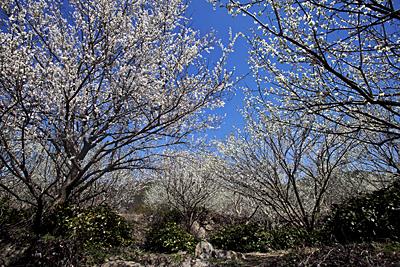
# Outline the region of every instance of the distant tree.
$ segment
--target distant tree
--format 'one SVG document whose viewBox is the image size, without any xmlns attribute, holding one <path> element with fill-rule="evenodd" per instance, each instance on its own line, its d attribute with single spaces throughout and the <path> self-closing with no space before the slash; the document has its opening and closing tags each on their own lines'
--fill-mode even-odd
<svg viewBox="0 0 400 267">
<path fill-rule="evenodd" d="M 212 67 L 205 57 L 219 41 L 209 35 L 200 38 L 198 33 L 187 26 L 188 20 L 183 16 L 186 6 L 182 0 L 158 0 L 120 1 L 114 0 L 86 1 L 65 1 L 7 0 L 0 3 L 0 187 L 3 192 L 36 209 L 35 225 L 39 226 L 44 210 L 66 203 L 76 201 L 105 175 L 115 171 L 149 168 L 152 158 L 164 147 L 184 142 L 187 135 L 196 130 L 207 128 L 212 121 L 203 111 L 208 108 L 215 108 L 223 105 L 222 97 L 229 84 L 230 74 L 223 69 L 227 50 L 223 48 L 221 56 Z"/>
<path fill-rule="evenodd" d="M 224 180 L 227 185 L 243 195 L 261 203 L 269 210 L 271 217 L 277 217 L 279 221 L 310 230 L 314 229 L 320 218 L 329 209 L 332 199 L 331 193 L 338 184 L 338 180 L 347 171 L 351 170 L 355 159 L 350 151 L 357 146 L 357 142 L 347 137 L 316 132 L 311 130 L 312 126 L 311 122 L 301 128 L 261 119 L 257 117 L 248 117 L 248 125 L 245 134 L 236 137 L 232 136 L 226 141 L 219 144 L 219 148 L 225 162 L 225 167 L 215 171 Z M 333 201 L 340 201 L 343 194 L 335 196 Z"/>
<path fill-rule="evenodd" d="M 174 153 L 164 160 L 156 174 L 152 187 L 147 191 L 146 202 L 151 205 L 158 207 L 163 206 L 180 212 L 184 220 L 184 224 L 189 229 L 195 221 L 199 220 L 202 215 L 213 209 L 220 197 L 222 189 L 212 167 L 213 160 L 204 155 L 203 156 L 195 155 L 185 152 Z"/>
</svg>

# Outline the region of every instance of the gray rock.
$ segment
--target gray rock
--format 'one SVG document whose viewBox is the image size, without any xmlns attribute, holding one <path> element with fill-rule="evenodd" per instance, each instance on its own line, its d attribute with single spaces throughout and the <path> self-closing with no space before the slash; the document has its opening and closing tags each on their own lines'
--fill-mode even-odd
<svg viewBox="0 0 400 267">
<path fill-rule="evenodd" d="M 190 267 L 192 266 L 192 262 L 191 258 L 188 258 L 186 259 L 182 262 L 180 263 L 180 267 Z"/>
<path fill-rule="evenodd" d="M 204 227 L 205 230 L 209 232 L 214 230 L 215 229 L 213 225 L 211 224 L 206 224 Z"/>
<path fill-rule="evenodd" d="M 227 250 L 215 250 L 214 254 L 216 258 L 223 259 L 232 260 L 245 259 L 245 255 L 244 254 L 233 251 Z"/>
<path fill-rule="evenodd" d="M 238 252 L 237 255 L 238 255 L 238 259 L 245 260 L 246 260 L 246 258 L 245 254 Z"/>
<path fill-rule="evenodd" d="M 196 259 L 193 263 L 192 261 L 192 266 L 190 267 L 207 267 L 210 265 L 206 262 L 204 262 L 199 259 Z"/>
<path fill-rule="evenodd" d="M 215 250 L 215 254 L 214 252 L 215 257 L 221 259 L 225 259 L 226 257 L 226 252 L 228 251 L 222 250 Z"/>
<path fill-rule="evenodd" d="M 237 253 L 233 251 L 227 251 L 226 254 L 226 259 L 231 260 L 237 260 L 238 258 Z"/>
<path fill-rule="evenodd" d="M 179 267 L 206 267 L 210 266 L 207 262 L 203 261 L 200 259 L 193 259 L 187 258 L 186 260 L 181 263 L 180 263 Z"/>
<path fill-rule="evenodd" d="M 213 247 L 209 242 L 205 241 L 201 241 L 196 245 L 195 252 L 195 257 L 201 259 L 208 259 L 214 256 L 215 254 L 214 248 Z"/>
<path fill-rule="evenodd" d="M 196 238 L 200 239 L 204 239 L 206 236 L 206 232 L 205 228 L 200 225 L 196 220 L 192 225 L 190 231 Z"/>
<path fill-rule="evenodd" d="M 101 265 L 101 267 L 145 267 L 142 264 L 131 261 L 126 261 L 119 260 L 115 261 L 109 261 Z"/>
</svg>

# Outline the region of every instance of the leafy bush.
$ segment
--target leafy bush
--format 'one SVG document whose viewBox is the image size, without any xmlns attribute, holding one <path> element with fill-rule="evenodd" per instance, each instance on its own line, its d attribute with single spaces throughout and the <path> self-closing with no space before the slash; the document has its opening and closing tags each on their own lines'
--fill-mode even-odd
<svg viewBox="0 0 400 267">
<path fill-rule="evenodd" d="M 51 234 L 55 236 L 63 236 L 61 237 L 71 236 L 70 229 L 66 221 L 77 216 L 77 215 L 83 211 L 82 209 L 77 206 L 71 205 L 65 206 L 59 206 L 54 209 L 50 214 L 46 214 L 43 224 L 47 230 L 48 234 Z"/>
<path fill-rule="evenodd" d="M 385 239 L 400 240 L 400 183 L 398 180 L 390 187 L 373 192 L 360 197 L 356 197 L 349 200 L 345 203 L 334 208 L 329 224 L 334 235 L 338 241 L 342 242 L 367 241 L 381 239 Z"/>
<path fill-rule="evenodd" d="M 91 247 L 96 246 L 103 247 L 110 247 L 122 245 L 130 242 L 131 237 L 130 228 L 126 221 L 107 206 L 101 206 L 85 209 L 80 209 L 73 206 L 60 208 L 52 217 L 55 223 L 54 232 L 58 235 L 63 236 L 77 240 L 78 242 L 82 242 L 85 247 Z"/>
<path fill-rule="evenodd" d="M 153 210 L 153 218 L 152 225 L 156 226 L 157 225 L 164 225 L 170 222 L 174 222 L 178 224 L 184 220 L 182 213 L 179 210 L 175 209 L 170 209 L 165 206 L 163 206 L 158 209 Z"/>
<path fill-rule="evenodd" d="M 6 226 L 6 225 L 10 225 L 15 224 L 19 222 L 27 217 L 27 211 L 19 209 L 14 208 L 11 206 L 10 199 L 5 197 L 1 198 L 0 199 L 0 229 Z"/>
<path fill-rule="evenodd" d="M 210 242 L 218 248 L 243 252 L 265 252 L 271 249 L 285 249 L 303 245 L 310 245 L 322 242 L 325 237 L 325 233 L 322 231 L 315 231 L 310 233 L 300 228 L 288 227 L 283 227 L 270 230 L 266 229 L 263 225 L 253 224 L 240 224 L 238 225 L 229 226 L 214 234 L 211 238 Z"/>
<path fill-rule="evenodd" d="M 194 236 L 186 231 L 179 225 L 175 222 L 169 222 L 159 225 L 154 225 L 148 233 L 146 243 L 146 248 L 153 251 L 162 252 L 172 253 L 180 251 L 186 251 L 193 252 L 196 245 L 197 241 Z"/>
<path fill-rule="evenodd" d="M 228 226 L 212 235 L 210 242 L 218 248 L 243 252 L 247 252 L 256 251 L 263 252 L 268 251 L 272 236 L 268 231 L 264 231 L 259 225 L 253 224 L 237 224 L 239 225 Z"/>
<path fill-rule="evenodd" d="M 279 228 L 272 231 L 271 232 L 271 233 L 273 237 L 271 241 L 271 246 L 275 249 L 285 249 L 290 248 L 304 244 L 306 239 L 306 231 L 301 229 L 293 228 L 289 228 L 283 227 L 285 228 Z"/>
<path fill-rule="evenodd" d="M 17 209 L 11 205 L 12 201 L 8 198 L 2 197 L 4 198 L 0 198 L 0 241 L 6 241 L 8 242 L 12 240 L 24 243 L 28 241 L 33 235 L 29 231 L 29 227 L 26 227 L 29 221 L 32 217 L 31 211 L 27 209 Z"/>
<path fill-rule="evenodd" d="M 17 257 L 11 262 L 10 266 L 52 266 L 56 267 L 73 266 L 81 266 L 84 261 L 83 256 L 77 244 L 73 240 L 69 240 L 46 235 L 32 244 L 24 253 L 21 257 Z"/>
</svg>

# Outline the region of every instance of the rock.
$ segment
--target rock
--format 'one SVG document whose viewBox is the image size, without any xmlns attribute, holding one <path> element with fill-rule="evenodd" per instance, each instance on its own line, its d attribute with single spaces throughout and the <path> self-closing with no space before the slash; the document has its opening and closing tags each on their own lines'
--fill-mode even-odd
<svg viewBox="0 0 400 267">
<path fill-rule="evenodd" d="M 208 232 L 213 231 L 215 229 L 212 224 L 208 223 L 204 226 L 204 229 Z"/>
<path fill-rule="evenodd" d="M 214 254 L 216 258 L 223 259 L 232 260 L 245 259 L 245 257 L 242 253 L 234 252 L 236 251 L 224 250 L 215 250 Z"/>
<path fill-rule="evenodd" d="M 186 260 L 181 263 L 180 263 L 179 267 L 206 267 L 210 266 L 209 263 L 205 262 L 200 259 L 193 259 L 187 258 Z"/>
<path fill-rule="evenodd" d="M 224 250 L 215 250 L 215 254 L 214 252 L 215 257 L 221 259 L 225 259 L 226 257 L 226 251 Z"/>
<path fill-rule="evenodd" d="M 238 259 L 245 260 L 246 260 L 246 258 L 245 254 L 239 252 L 237 253 Z"/>
<path fill-rule="evenodd" d="M 226 254 L 226 259 L 231 260 L 237 260 L 238 258 L 237 253 L 233 251 L 227 251 Z"/>
<path fill-rule="evenodd" d="M 192 261 L 192 266 L 190 267 L 208 267 L 209 265 L 208 263 L 204 262 L 199 259 L 196 259 L 193 263 Z"/>
<path fill-rule="evenodd" d="M 201 241 L 196 245 L 195 252 L 195 257 L 201 259 L 208 259 L 214 256 L 215 252 L 213 247 L 209 242 L 205 241 Z"/>
<path fill-rule="evenodd" d="M 102 267 L 145 267 L 142 264 L 131 261 L 126 261 L 118 260 L 116 261 L 110 261 L 105 263 L 100 266 Z"/>
<path fill-rule="evenodd" d="M 191 258 L 187 258 L 182 262 L 180 263 L 180 267 L 190 267 L 192 266 L 192 262 Z"/>
<path fill-rule="evenodd" d="M 190 231 L 196 238 L 200 239 L 204 239 L 206 236 L 206 232 L 205 228 L 200 225 L 196 220 L 192 225 Z"/>
</svg>

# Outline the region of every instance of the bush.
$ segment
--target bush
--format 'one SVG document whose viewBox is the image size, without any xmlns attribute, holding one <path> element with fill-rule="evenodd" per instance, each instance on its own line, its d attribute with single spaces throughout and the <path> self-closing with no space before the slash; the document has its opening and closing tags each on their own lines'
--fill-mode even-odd
<svg viewBox="0 0 400 267">
<path fill-rule="evenodd" d="M 367 241 L 383 239 L 400 240 L 400 182 L 398 181 L 391 186 L 359 197 L 352 198 L 345 203 L 334 208 L 329 224 L 332 232 L 336 239 L 340 242 L 352 242 Z"/>
<path fill-rule="evenodd" d="M 315 242 L 316 234 L 313 233 L 315 232 L 309 233 L 303 229 L 299 228 L 289 227 L 285 227 L 281 228 L 278 228 L 272 231 L 271 232 L 272 238 L 271 243 L 271 247 L 275 249 L 283 249 L 292 248 L 304 245 L 309 245 Z"/>
<path fill-rule="evenodd" d="M 271 234 L 263 229 L 259 225 L 253 224 L 237 224 L 239 225 L 228 226 L 212 235 L 210 241 L 214 246 L 221 249 L 238 251 L 243 252 L 253 252 L 251 251 L 265 252 L 269 250 L 269 246 L 272 238 Z"/>
<path fill-rule="evenodd" d="M 82 243 L 86 247 L 91 247 L 96 246 L 104 248 L 105 247 L 111 247 L 123 245 L 129 243 L 131 240 L 131 234 L 129 226 L 126 221 L 107 206 L 101 206 L 85 209 L 80 209 L 73 206 L 60 208 L 57 212 L 52 215 L 55 223 L 54 228 L 54 233 L 57 235 L 73 239 Z"/>
<path fill-rule="evenodd" d="M 321 230 L 321 231 L 308 232 L 300 228 L 288 227 L 282 227 L 272 230 L 268 230 L 265 226 L 256 224 L 241 224 L 237 225 L 229 226 L 217 232 L 211 237 L 210 242 L 218 248 L 243 252 L 266 252 L 271 249 L 285 249 L 305 245 L 311 245 L 319 243 L 322 243 L 325 238 L 325 232 Z"/>
<path fill-rule="evenodd" d="M 84 210 L 77 206 L 71 205 L 66 206 L 59 206 L 53 210 L 50 214 L 46 214 L 43 220 L 44 227 L 47 229 L 48 234 L 63 237 L 67 237 L 71 236 L 70 229 L 66 221 L 70 220 L 76 216 Z"/>
<path fill-rule="evenodd" d="M 158 209 L 154 210 L 152 215 L 153 219 L 152 223 L 151 224 L 155 226 L 158 225 L 164 225 L 170 222 L 173 222 L 178 224 L 184 220 L 182 213 L 179 210 L 175 209 L 170 209 L 165 206 L 163 206 Z"/>
<path fill-rule="evenodd" d="M 28 227 L 26 227 L 29 221 L 32 216 L 31 211 L 24 209 L 17 209 L 11 205 L 11 200 L 8 198 L 2 197 L 4 198 L 0 198 L 0 242 L 5 241 L 9 242 L 12 240 L 16 241 L 20 241 L 23 243 L 27 242 L 28 237 L 31 238 Z"/>
<path fill-rule="evenodd" d="M 180 251 L 184 251 L 193 252 L 195 248 L 197 241 L 194 236 L 186 231 L 179 225 L 175 222 L 169 222 L 159 225 L 157 224 L 153 226 L 147 235 L 146 245 L 145 245 L 148 250 L 159 252 L 174 253 Z"/>
<path fill-rule="evenodd" d="M 56 267 L 73 266 L 81 266 L 84 261 L 83 255 L 76 243 L 72 240 L 67 240 L 46 235 L 42 238 L 33 243 L 24 253 L 21 257 L 16 258 L 11 262 L 10 266 L 52 266 Z"/>
<path fill-rule="evenodd" d="M 4 198 L 0 198 L 0 229 L 8 225 L 12 225 L 20 222 L 25 219 L 26 219 L 27 215 L 27 211 L 21 209 L 17 209 L 12 207 L 10 202 L 11 202 L 9 198 L 3 197 Z"/>
</svg>

